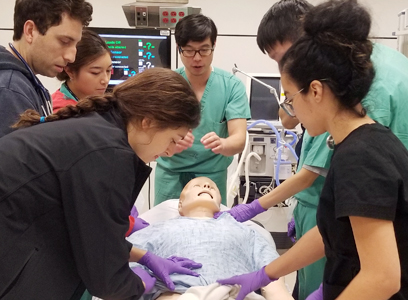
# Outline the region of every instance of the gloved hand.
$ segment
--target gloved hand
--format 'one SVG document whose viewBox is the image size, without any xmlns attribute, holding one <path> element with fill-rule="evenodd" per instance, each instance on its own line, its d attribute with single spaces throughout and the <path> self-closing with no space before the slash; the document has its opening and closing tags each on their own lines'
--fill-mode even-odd
<svg viewBox="0 0 408 300">
<path fill-rule="evenodd" d="M 239 222 L 243 222 L 251 219 L 257 215 L 265 211 L 266 211 L 260 204 L 258 199 L 254 199 L 251 203 L 247 204 L 240 204 L 227 211 L 215 213 L 213 218 L 218 218 L 222 213 L 226 212 L 230 214 Z"/>
<path fill-rule="evenodd" d="M 258 271 L 237 276 L 232 277 L 227 279 L 217 280 L 218 283 L 225 285 L 232 285 L 237 284 L 242 286 L 236 300 L 243 300 L 247 294 L 267 285 L 277 279 L 270 279 L 265 272 L 265 267 L 264 267 Z"/>
<path fill-rule="evenodd" d="M 138 212 L 135 206 L 133 206 L 129 217 L 129 228 L 127 232 L 126 233 L 126 237 L 133 233 L 134 232 L 144 228 L 150 225 L 149 223 L 140 218 L 138 218 Z"/>
<path fill-rule="evenodd" d="M 142 280 L 145 285 L 145 289 L 144 294 L 146 294 L 151 291 L 151 290 L 154 286 L 156 282 L 156 278 L 152 277 L 148 272 L 143 269 L 139 267 L 134 267 L 130 269 Z"/>
<path fill-rule="evenodd" d="M 307 297 L 306 300 L 323 300 L 323 285 L 321 284 L 317 290 L 316 290 Z"/>
<path fill-rule="evenodd" d="M 296 241 L 296 236 L 295 221 L 293 217 L 292 217 L 290 222 L 288 224 L 288 230 L 287 234 L 290 238 L 294 244 Z"/>
<path fill-rule="evenodd" d="M 135 218 L 139 217 L 138 216 L 138 212 L 137 209 L 135 205 L 134 204 L 131 210 L 130 215 Z"/>
<path fill-rule="evenodd" d="M 202 264 L 193 261 L 189 259 L 180 257 L 172 256 L 166 259 L 158 256 L 148 251 L 138 262 L 143 265 L 147 266 L 170 290 L 174 290 L 175 287 L 174 284 L 168 275 L 175 273 L 184 274 L 195 276 L 198 278 L 199 274 L 189 269 L 191 268 L 194 269 L 201 268 Z"/>
</svg>

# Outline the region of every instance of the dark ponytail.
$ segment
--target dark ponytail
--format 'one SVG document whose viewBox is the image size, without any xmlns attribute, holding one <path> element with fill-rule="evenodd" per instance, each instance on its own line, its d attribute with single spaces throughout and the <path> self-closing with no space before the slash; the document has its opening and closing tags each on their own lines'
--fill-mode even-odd
<svg viewBox="0 0 408 300">
<path fill-rule="evenodd" d="M 50 122 L 85 115 L 91 112 L 97 112 L 101 113 L 109 111 L 113 108 L 117 108 L 118 104 L 113 94 L 106 94 L 103 96 L 91 96 L 83 99 L 78 102 L 77 105 L 69 105 L 60 109 L 57 112 L 46 117 L 41 117 L 37 111 L 30 109 L 24 112 L 20 117 L 19 121 L 11 127 L 15 128 L 19 128 L 28 127 L 39 123 Z"/>
<path fill-rule="evenodd" d="M 374 77 L 374 69 L 370 58 L 372 51 L 372 43 L 368 40 L 371 24 L 371 17 L 365 8 L 358 4 L 356 0 L 331 0 L 315 7 L 309 11 L 304 20 L 304 29 L 305 33 L 288 51 L 282 59 L 280 66 L 282 73 L 286 73 L 296 82 L 299 87 L 304 88 L 304 94 L 308 91 L 310 83 L 314 80 L 325 79 L 325 82 L 344 107 L 352 109 L 363 99 L 368 92 Z M 365 115 L 365 110 L 360 114 Z"/>
<path fill-rule="evenodd" d="M 115 109 L 119 112 L 122 117 L 125 124 L 132 122 L 139 125 L 145 117 L 153 121 L 158 129 L 186 127 L 189 128 L 194 128 L 198 126 L 200 119 L 200 104 L 187 81 L 179 74 L 169 69 L 159 68 L 151 68 L 128 79 L 114 88 L 112 93 L 105 94 L 104 96 L 90 96 L 79 101 L 76 106 L 70 105 L 62 108 L 55 113 L 46 117 L 40 117 L 39 113 L 33 110 L 28 110 L 21 115 L 19 120 L 12 128 L 26 127 L 43 122 L 50 122 L 75 117 L 80 117 L 93 112 L 103 113 Z"/>
</svg>

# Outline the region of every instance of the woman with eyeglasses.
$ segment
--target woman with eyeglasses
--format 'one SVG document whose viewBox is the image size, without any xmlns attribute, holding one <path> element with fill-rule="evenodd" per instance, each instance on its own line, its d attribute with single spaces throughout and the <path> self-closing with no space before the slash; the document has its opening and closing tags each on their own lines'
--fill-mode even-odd
<svg viewBox="0 0 408 300">
<path fill-rule="evenodd" d="M 189 132 L 184 139 L 177 144 L 177 153 L 172 157 L 159 157 L 155 172 L 155 205 L 169 199 L 178 198 L 185 185 L 192 179 L 196 177 L 208 177 L 218 185 L 222 198 L 222 202 L 225 206 L 227 202 L 227 169 L 233 159 L 233 155 L 239 153 L 244 149 L 246 136 L 246 120 L 250 118 L 249 104 L 244 86 L 240 79 L 229 72 L 213 67 L 212 63 L 217 35 L 217 28 L 211 19 L 201 14 L 194 14 L 182 18 L 175 27 L 175 38 L 179 55 L 184 66 L 175 71 L 180 73 L 190 84 L 201 104 L 201 118 L 200 125 L 194 130 Z"/>
<path fill-rule="evenodd" d="M 381 125 L 368 116 L 361 102 L 367 94 L 376 75 L 371 59 L 373 44 L 368 39 L 371 21 L 368 12 L 354 0 L 333 0 L 317 6 L 306 15 L 304 23 L 305 34 L 288 50 L 281 62 L 282 85 L 287 95 L 286 108 L 302 122 L 311 136 L 317 136 L 327 131 L 332 139 L 333 154 L 329 171 L 321 194 L 317 212 L 317 225 L 304 235 L 295 245 L 279 258 L 256 272 L 218 281 L 223 284 L 241 284 L 241 290 L 237 300 L 242 300 L 247 293 L 267 284 L 275 279 L 290 273 L 326 256 L 326 262 L 321 293 L 315 294 L 313 299 L 338 300 L 408 299 L 408 175 L 408 151 L 397 137 L 387 128 Z"/>
</svg>

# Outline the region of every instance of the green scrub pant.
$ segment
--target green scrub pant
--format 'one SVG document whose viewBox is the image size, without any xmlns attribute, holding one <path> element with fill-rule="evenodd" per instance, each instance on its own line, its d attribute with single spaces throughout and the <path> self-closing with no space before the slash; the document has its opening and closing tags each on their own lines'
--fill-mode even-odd
<svg viewBox="0 0 408 300">
<path fill-rule="evenodd" d="M 322 282 L 326 258 L 322 258 L 316 262 L 302 269 L 298 270 L 298 277 L 299 291 L 298 300 L 304 300 L 314 291 L 319 288 L 319 286 Z M 296 235 L 297 241 L 308 231 L 316 225 L 316 216 L 317 208 L 303 205 L 299 200 L 294 212 L 294 216 L 296 229 Z"/>
<path fill-rule="evenodd" d="M 222 204 L 226 205 L 227 199 L 227 193 L 226 189 L 227 181 L 227 170 L 219 172 L 209 173 L 178 172 L 172 172 L 168 170 L 163 168 L 157 164 L 155 171 L 155 194 L 154 205 L 157 205 L 167 200 L 172 199 L 179 199 L 180 194 L 185 185 L 192 179 L 198 177 L 207 177 L 216 183 L 221 194 L 222 200 Z"/>
</svg>

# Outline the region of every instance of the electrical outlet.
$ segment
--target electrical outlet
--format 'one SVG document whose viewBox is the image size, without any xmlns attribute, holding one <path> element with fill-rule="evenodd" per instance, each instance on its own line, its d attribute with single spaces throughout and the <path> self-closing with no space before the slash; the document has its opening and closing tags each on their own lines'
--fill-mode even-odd
<svg viewBox="0 0 408 300">
<path fill-rule="evenodd" d="M 148 26 L 148 8 L 146 7 L 140 6 L 136 6 L 135 9 L 136 9 L 135 14 L 135 21 L 136 27 L 139 26 Z"/>
<path fill-rule="evenodd" d="M 170 28 L 174 28 L 179 20 L 185 16 L 189 13 L 188 7 L 160 7 L 159 10 L 160 23 L 160 27 Z"/>
</svg>

